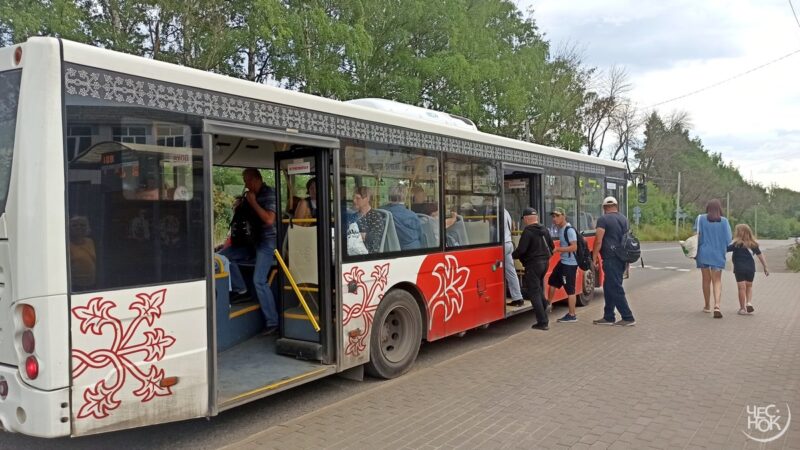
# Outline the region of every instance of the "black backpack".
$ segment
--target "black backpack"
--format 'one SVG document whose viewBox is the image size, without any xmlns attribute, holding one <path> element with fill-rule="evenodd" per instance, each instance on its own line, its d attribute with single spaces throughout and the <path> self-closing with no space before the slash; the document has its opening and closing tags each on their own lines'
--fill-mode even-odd
<svg viewBox="0 0 800 450">
<path fill-rule="evenodd" d="M 260 240 L 262 227 L 259 219 L 255 212 L 244 199 L 236 209 L 230 224 L 230 229 L 231 245 L 238 247 L 253 247 L 257 246 Z"/>
<path fill-rule="evenodd" d="M 615 255 L 626 263 L 633 263 L 639 260 L 641 253 L 640 243 L 630 229 L 629 229 L 624 232 L 620 243 L 621 244 L 613 248 Z"/>
<path fill-rule="evenodd" d="M 568 229 L 573 228 L 576 233 L 577 239 L 576 243 L 577 247 L 576 252 L 574 252 L 579 268 L 585 271 L 592 269 L 593 263 L 592 256 L 587 244 L 582 234 L 573 227 L 571 226 L 567 226 L 564 231 L 565 238 L 568 242 Z"/>
</svg>

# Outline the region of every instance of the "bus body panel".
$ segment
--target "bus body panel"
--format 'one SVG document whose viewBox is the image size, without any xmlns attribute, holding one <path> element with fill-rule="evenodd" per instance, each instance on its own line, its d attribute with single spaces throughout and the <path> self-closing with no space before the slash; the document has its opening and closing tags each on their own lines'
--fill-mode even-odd
<svg viewBox="0 0 800 450">
<path fill-rule="evenodd" d="M 72 330 L 72 373 L 73 381 L 72 404 L 73 435 L 82 435 L 205 416 L 208 410 L 208 382 L 206 322 L 206 281 L 73 295 L 71 308 Z"/>
<path fill-rule="evenodd" d="M 21 377 L 16 367 L 0 365 L 0 379 L 8 383 L 8 396 L 0 401 L 0 429 L 46 438 L 62 437 L 70 435 L 69 406 L 69 388 L 64 388 L 52 391 L 45 391 L 30 387 Z"/>
<path fill-rule="evenodd" d="M 376 260 L 344 264 L 342 272 L 343 296 L 342 331 L 344 351 L 340 359 L 340 370 L 369 362 L 370 339 L 375 313 L 384 295 L 392 288 L 402 283 L 413 283 L 423 295 L 426 309 L 423 316 L 428 318 L 427 323 L 423 324 L 427 340 L 434 340 L 504 318 L 504 297 L 503 247 L 490 247 L 383 260 Z"/>
<path fill-rule="evenodd" d="M 27 68 L 22 75 L 15 148 L 6 214 L 11 259 L 15 264 L 11 274 L 13 281 L 11 294 L 15 301 L 67 293 L 67 274 L 66 221 L 64 212 L 65 198 L 65 183 L 63 149 L 60 54 L 57 39 L 30 39 L 23 49 L 23 56 Z"/>
</svg>

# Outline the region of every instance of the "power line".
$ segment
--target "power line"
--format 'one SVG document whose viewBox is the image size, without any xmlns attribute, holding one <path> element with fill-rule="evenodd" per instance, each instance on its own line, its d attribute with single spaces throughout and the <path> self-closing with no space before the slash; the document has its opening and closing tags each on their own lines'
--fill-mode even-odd
<svg viewBox="0 0 800 450">
<path fill-rule="evenodd" d="M 788 0 L 793 14 L 796 21 L 799 27 L 800 27 L 800 22 L 793 6 L 792 0 Z"/>
<path fill-rule="evenodd" d="M 688 97 L 705 91 L 719 86 L 741 77 L 761 69 L 797 54 L 800 53 L 800 48 L 789 53 L 765 63 L 733 76 L 723 80 L 704 87 L 679 96 L 647 106 L 645 109 L 648 109 Z"/>
</svg>

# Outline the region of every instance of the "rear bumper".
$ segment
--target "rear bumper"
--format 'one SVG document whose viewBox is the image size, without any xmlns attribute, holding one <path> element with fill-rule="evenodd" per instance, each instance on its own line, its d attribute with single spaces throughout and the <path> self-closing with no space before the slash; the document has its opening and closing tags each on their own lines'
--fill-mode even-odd
<svg viewBox="0 0 800 450">
<path fill-rule="evenodd" d="M 0 365 L 0 380 L 5 380 L 8 386 L 8 392 L 5 398 L 0 397 L 0 423 L 3 430 L 34 436 L 50 438 L 70 435 L 69 389 L 65 388 L 53 391 L 44 391 L 32 388 L 22 381 L 16 367 Z"/>
</svg>

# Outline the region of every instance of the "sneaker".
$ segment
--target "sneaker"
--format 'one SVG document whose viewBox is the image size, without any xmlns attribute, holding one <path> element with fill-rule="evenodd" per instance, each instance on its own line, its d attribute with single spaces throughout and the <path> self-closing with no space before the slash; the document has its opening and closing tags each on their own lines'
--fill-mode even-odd
<svg viewBox="0 0 800 450">
<path fill-rule="evenodd" d="M 241 292 L 231 292 L 229 300 L 231 304 L 237 304 L 247 302 L 252 299 L 246 290 Z"/>
<path fill-rule="evenodd" d="M 749 315 L 749 314 L 746 309 L 740 309 L 737 314 L 742 315 Z"/>
<path fill-rule="evenodd" d="M 516 307 L 520 307 L 524 305 L 524 301 L 520 299 L 521 300 L 515 300 L 508 303 L 506 304 L 509 306 Z"/>
<path fill-rule="evenodd" d="M 592 323 L 595 325 L 613 325 L 616 323 L 613 321 L 609 321 L 604 318 L 596 320 L 595 321 L 594 319 Z"/>
<path fill-rule="evenodd" d="M 754 311 L 754 307 L 749 303 L 747 303 L 746 308 L 747 313 L 753 313 Z"/>
<path fill-rule="evenodd" d="M 276 334 L 278 330 L 278 327 L 276 326 L 270 326 L 272 327 L 268 327 L 260 334 L 263 336 L 270 336 Z"/>
<path fill-rule="evenodd" d="M 530 328 L 544 331 L 549 330 L 549 328 L 548 324 L 541 324 L 541 325 L 537 323 L 538 324 L 535 324 Z"/>
<path fill-rule="evenodd" d="M 627 320 L 621 319 L 613 324 L 613 325 L 618 326 L 635 326 L 637 321 L 633 320 Z"/>
<path fill-rule="evenodd" d="M 568 313 L 561 318 L 557 319 L 557 322 L 562 323 L 575 323 L 579 320 L 578 319 L 576 315 L 571 315 Z"/>
</svg>

